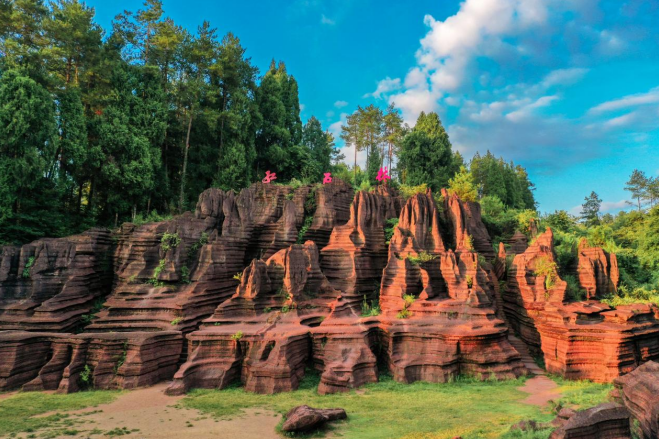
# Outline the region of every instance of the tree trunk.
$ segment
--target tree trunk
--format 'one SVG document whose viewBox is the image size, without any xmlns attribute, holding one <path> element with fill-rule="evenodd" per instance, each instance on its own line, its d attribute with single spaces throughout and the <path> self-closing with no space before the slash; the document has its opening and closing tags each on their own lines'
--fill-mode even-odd
<svg viewBox="0 0 659 439">
<path fill-rule="evenodd" d="M 357 159 L 357 146 L 355 142 L 355 147 L 354 166 L 354 172 L 353 185 L 357 185 L 357 169 L 356 165 Z"/>
<path fill-rule="evenodd" d="M 187 131 L 186 138 L 186 142 L 184 152 L 184 159 L 182 172 L 180 193 L 179 202 L 179 213 L 182 213 L 183 209 L 184 199 L 185 186 L 187 165 L 188 159 L 188 153 L 190 145 L 190 139 L 191 129 L 193 117 L 193 112 L 191 107 L 189 118 Z"/>
</svg>

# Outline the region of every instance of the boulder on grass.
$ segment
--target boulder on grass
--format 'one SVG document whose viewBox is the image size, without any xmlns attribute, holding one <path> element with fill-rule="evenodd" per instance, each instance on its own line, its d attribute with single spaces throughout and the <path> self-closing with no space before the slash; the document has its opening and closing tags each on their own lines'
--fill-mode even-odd
<svg viewBox="0 0 659 439">
<path fill-rule="evenodd" d="M 320 427 L 327 422 L 337 420 L 346 419 L 347 415 L 344 409 L 339 408 L 333 409 L 318 409 L 310 407 L 306 405 L 302 405 L 294 408 L 289 411 L 286 416 L 286 420 L 282 426 L 282 430 L 288 432 L 301 432 L 313 430 Z"/>
</svg>

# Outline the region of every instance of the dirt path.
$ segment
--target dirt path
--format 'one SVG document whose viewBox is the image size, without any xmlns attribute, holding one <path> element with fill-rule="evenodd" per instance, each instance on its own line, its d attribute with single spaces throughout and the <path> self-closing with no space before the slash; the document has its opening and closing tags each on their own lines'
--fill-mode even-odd
<svg viewBox="0 0 659 439">
<path fill-rule="evenodd" d="M 528 404 L 543 407 L 547 405 L 550 400 L 557 400 L 562 396 L 558 391 L 558 385 L 551 379 L 544 375 L 539 375 L 531 378 L 526 381 L 524 386 L 517 388 L 520 390 L 530 395 L 521 402 Z"/>
<path fill-rule="evenodd" d="M 189 438 L 200 439 L 229 439 L 233 438 L 252 439 L 281 439 L 274 429 L 280 420 L 280 415 L 265 409 L 249 409 L 229 420 L 216 420 L 198 411 L 172 407 L 184 396 L 172 397 L 163 394 L 168 383 L 162 383 L 153 387 L 126 392 L 110 404 L 67 413 L 76 420 L 74 428 L 80 433 L 76 435 L 66 434 L 65 438 L 102 438 L 114 435 L 124 435 L 128 438 L 169 439 L 185 439 Z"/>
</svg>

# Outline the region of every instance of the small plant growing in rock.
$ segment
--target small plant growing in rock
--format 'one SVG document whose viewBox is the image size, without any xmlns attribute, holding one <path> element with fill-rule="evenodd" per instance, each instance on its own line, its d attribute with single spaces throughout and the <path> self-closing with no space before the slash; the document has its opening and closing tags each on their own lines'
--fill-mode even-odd
<svg viewBox="0 0 659 439">
<path fill-rule="evenodd" d="M 393 237 L 394 231 L 398 225 L 399 219 L 397 218 L 391 218 L 386 221 L 385 229 L 384 227 L 385 238 L 386 244 L 389 244 L 392 237 Z"/>
<path fill-rule="evenodd" d="M 380 315 L 381 311 L 380 307 L 374 300 L 369 304 L 366 299 L 365 294 L 363 297 L 362 308 L 361 317 L 368 317 Z"/>
<path fill-rule="evenodd" d="M 191 283 L 190 276 L 190 271 L 188 267 L 187 266 L 183 266 L 181 269 L 181 281 L 186 284 L 190 284 Z"/>
<path fill-rule="evenodd" d="M 435 259 L 439 256 L 433 255 L 425 251 L 422 251 L 416 256 L 411 255 L 411 254 L 407 256 L 407 259 L 414 265 L 418 265 Z"/>
<path fill-rule="evenodd" d="M 299 244 L 303 244 L 304 242 L 304 237 L 311 226 L 313 222 L 313 216 L 307 216 L 304 221 L 303 225 L 300 230 L 298 234 L 298 237 L 296 243 Z"/>
<path fill-rule="evenodd" d="M 87 388 L 91 387 L 92 383 L 93 373 L 93 369 L 87 364 L 86 363 L 79 377 L 79 378 L 82 385 L 81 387 Z"/>
<path fill-rule="evenodd" d="M 149 279 L 145 282 L 157 287 L 162 286 L 165 284 L 157 279 L 165 268 L 166 261 L 167 260 L 163 259 L 159 261 L 159 265 L 154 269 L 154 274 L 153 272 L 152 278 Z"/>
<path fill-rule="evenodd" d="M 241 272 L 236 273 L 233 277 L 233 279 L 234 279 L 240 282 L 242 279 L 243 273 Z"/>
<path fill-rule="evenodd" d="M 471 275 L 466 275 L 466 281 L 468 288 L 472 288 L 473 286 L 473 279 Z"/>
<path fill-rule="evenodd" d="M 237 331 L 239 332 L 234 333 L 231 337 L 232 340 L 237 341 L 241 340 L 244 334 L 242 331 Z"/>
<path fill-rule="evenodd" d="M 468 250 L 472 251 L 474 250 L 473 243 L 473 238 L 471 235 L 467 235 L 466 239 L 465 240 L 465 246 Z"/>
<path fill-rule="evenodd" d="M 187 254 L 188 258 L 192 258 L 196 253 L 202 246 L 207 244 L 209 236 L 207 232 L 202 232 L 200 238 L 189 247 Z"/>
<path fill-rule="evenodd" d="M 405 303 L 405 308 L 408 308 L 415 302 L 416 298 L 414 295 L 409 295 L 405 294 L 407 295 L 403 295 L 403 299 Z"/>
<path fill-rule="evenodd" d="M 161 249 L 166 252 L 177 247 L 181 243 L 181 239 L 177 233 L 165 233 L 161 240 Z"/>
<path fill-rule="evenodd" d="M 268 307 L 264 308 L 263 312 L 265 313 L 269 313 L 273 310 L 272 309 L 271 307 Z"/>
<path fill-rule="evenodd" d="M 412 314 L 412 312 L 405 308 L 401 310 L 401 311 L 397 313 L 396 318 L 401 319 L 405 319 L 409 318 Z"/>
<path fill-rule="evenodd" d="M 172 326 L 176 326 L 177 325 L 182 321 L 182 319 L 181 317 L 177 317 L 170 322 Z"/>
<path fill-rule="evenodd" d="M 35 256 L 30 256 L 32 257 L 29 257 L 27 262 L 24 267 L 22 274 L 23 279 L 24 278 L 29 278 L 31 273 L 30 272 L 33 265 L 35 261 Z"/>
<path fill-rule="evenodd" d="M 540 256 L 535 262 L 535 267 L 534 272 L 535 276 L 545 276 L 545 289 L 550 290 L 554 285 L 556 280 L 557 264 L 545 256 Z"/>
</svg>

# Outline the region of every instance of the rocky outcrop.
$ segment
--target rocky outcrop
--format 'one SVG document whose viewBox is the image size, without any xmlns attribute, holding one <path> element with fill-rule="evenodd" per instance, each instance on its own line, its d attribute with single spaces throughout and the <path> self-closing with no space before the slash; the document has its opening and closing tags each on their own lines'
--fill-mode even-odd
<svg viewBox="0 0 659 439">
<path fill-rule="evenodd" d="M 607 253 L 603 249 L 596 247 L 589 247 L 586 240 L 584 239 L 580 241 L 578 248 L 577 274 L 580 285 L 586 291 L 588 299 L 593 299 L 602 298 L 616 292 L 619 279 L 619 273 L 616 255 Z"/>
<path fill-rule="evenodd" d="M 335 409 L 318 409 L 310 407 L 306 405 L 302 405 L 291 409 L 286 415 L 286 419 L 281 429 L 286 432 L 306 432 L 317 429 L 326 423 L 337 420 L 347 419 L 347 415 L 344 409 L 337 408 Z"/>
<path fill-rule="evenodd" d="M 22 387 L 26 390 L 57 390 L 61 393 L 75 392 L 85 387 L 103 389 L 127 389 L 151 385 L 163 380 L 171 378 L 176 370 L 182 347 L 182 335 L 177 331 L 126 333 L 78 334 L 37 333 L 18 331 L 0 332 L 0 350 L 3 360 L 0 366 L 0 391 Z"/>
<path fill-rule="evenodd" d="M 350 209 L 350 218 L 346 224 L 334 228 L 327 246 L 321 249 L 321 268 L 330 283 L 336 290 L 340 290 L 344 298 L 347 305 L 358 305 L 364 296 L 369 300 L 376 300 L 382 274 L 382 270 L 386 264 L 387 256 L 387 250 L 384 237 L 384 227 L 386 220 L 394 217 L 396 211 L 393 198 L 361 191 L 356 194 Z"/>
<path fill-rule="evenodd" d="M 639 423 L 640 428 L 644 437 L 649 439 L 659 437 L 659 363 L 650 361 L 636 368 L 633 372 L 626 375 L 615 379 L 614 384 L 619 397 L 621 401 Z"/>
<path fill-rule="evenodd" d="M 590 409 L 578 412 L 574 415 L 562 426 L 552 432 L 549 439 L 632 439 L 630 427 L 630 415 L 626 408 L 620 405 L 613 403 L 604 403 Z"/>
<path fill-rule="evenodd" d="M 528 345 L 531 351 L 544 357 L 547 370 L 571 379 L 588 379 L 601 382 L 608 382 L 621 375 L 629 372 L 644 362 L 659 358 L 659 310 L 653 305 L 640 304 L 620 306 L 614 310 L 599 301 L 564 303 L 566 283 L 560 279 L 554 259 L 552 231 L 547 228 L 524 253 L 515 256 L 511 267 L 503 296 L 505 312 L 514 329 Z M 598 294 L 598 285 L 613 285 L 617 275 L 614 255 L 607 256 L 601 249 L 587 249 L 581 245 L 579 266 L 590 267 L 587 278 L 592 282 L 581 285 L 594 287 L 593 294 Z"/>
<path fill-rule="evenodd" d="M 455 194 L 451 195 L 443 188 L 441 193 L 444 200 L 444 209 L 451 224 L 456 252 L 465 251 L 476 251 L 489 261 L 494 260 L 496 256 L 492 243 L 486 228 L 482 221 L 480 204 L 473 202 L 460 200 Z"/>
<path fill-rule="evenodd" d="M 41 239 L 20 247 L 5 246 L 0 249 L 0 330 L 59 331 L 71 331 L 84 325 L 83 316 L 89 315 L 97 302 L 102 302 L 110 291 L 112 283 L 112 237 L 107 229 L 92 229 L 82 234 L 65 238 Z"/>
<path fill-rule="evenodd" d="M 344 225 L 350 218 L 350 206 L 354 197 L 354 191 L 351 185 L 344 182 L 338 178 L 334 178 L 332 183 L 324 184 L 311 192 L 313 199 L 306 202 L 307 211 L 311 207 L 316 207 L 310 225 L 303 239 L 314 241 L 319 248 L 324 248 L 327 244 L 334 227 Z"/>
</svg>

